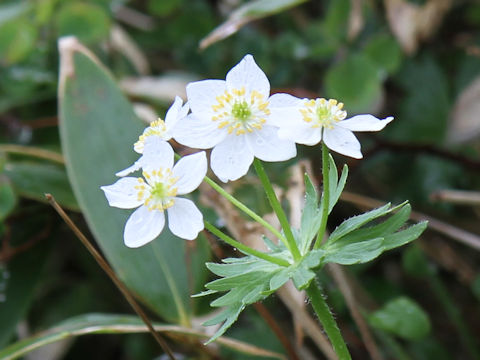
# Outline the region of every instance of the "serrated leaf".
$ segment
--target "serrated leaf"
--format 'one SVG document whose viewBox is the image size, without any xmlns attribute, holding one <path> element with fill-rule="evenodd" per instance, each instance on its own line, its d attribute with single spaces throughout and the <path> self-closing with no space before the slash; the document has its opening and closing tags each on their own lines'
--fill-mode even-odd
<svg viewBox="0 0 480 360">
<path fill-rule="evenodd" d="M 355 216 L 346 220 L 339 225 L 331 234 L 329 238 L 327 243 L 332 243 L 338 240 L 344 236 L 355 230 L 359 228 L 363 225 L 377 218 L 385 215 L 394 209 L 392 209 L 390 203 L 389 203 L 381 207 L 373 210 L 372 210 L 360 215 Z"/>
<path fill-rule="evenodd" d="M 221 315 L 204 323 L 203 325 L 206 326 L 214 325 L 224 321 L 222 325 L 215 333 L 205 344 L 206 345 L 214 341 L 225 333 L 228 329 L 237 319 L 239 315 L 246 306 L 240 303 L 235 307 L 230 307 L 225 310 Z"/>
<path fill-rule="evenodd" d="M 402 246 L 418 238 L 423 232 L 427 227 L 429 221 L 424 221 L 417 224 L 413 225 L 406 229 L 389 235 L 385 235 L 384 241 L 385 251 L 398 247 Z"/>
<path fill-rule="evenodd" d="M 299 266 L 292 274 L 292 279 L 295 286 L 298 290 L 302 290 L 306 288 L 310 283 L 310 281 L 314 279 L 315 275 L 315 273 L 309 269 L 303 266 Z"/>
<path fill-rule="evenodd" d="M 325 256 L 323 260 L 326 263 L 330 262 L 345 265 L 350 265 L 368 262 L 379 256 L 384 250 L 384 245 L 383 247 L 384 240 L 382 237 L 368 240 L 357 242 L 343 246 L 337 246 L 334 244 L 330 248 L 327 243 L 325 250 Z"/>
<path fill-rule="evenodd" d="M 187 243 L 171 235 L 166 228 L 157 239 L 139 249 L 129 249 L 122 243 L 123 231 L 127 217 L 132 212 L 109 207 L 99 186 L 113 183 L 116 179 L 114 174 L 135 161 L 138 155 L 132 150 L 132 144 L 136 141 L 143 130 L 143 124 L 136 118 L 131 105 L 122 93 L 113 79 L 91 54 L 73 38 L 61 40 L 61 71 L 59 93 L 60 120 L 60 133 L 63 152 L 65 156 L 68 175 L 77 199 L 89 226 L 103 252 L 112 266 L 126 285 L 148 305 L 165 319 L 174 322 L 188 323 L 190 315 L 193 311 L 190 295 L 200 289 L 207 273 L 204 264 L 208 257 L 208 251 L 204 239 L 200 237 L 190 245 L 196 248 L 186 257 Z M 188 270 L 194 274 L 193 289 L 190 289 Z"/>
<path fill-rule="evenodd" d="M 336 185 L 335 190 L 330 194 L 329 209 L 329 213 L 331 212 L 333 208 L 336 204 L 337 203 L 340 196 L 343 191 L 348 175 L 348 167 L 345 163 L 344 165 L 340 179 Z M 334 163 L 332 157 L 331 161 Z"/>
<path fill-rule="evenodd" d="M 298 241 L 301 253 L 306 253 L 310 244 L 311 239 L 316 235 L 321 221 L 321 211 L 318 204 L 318 195 L 314 185 L 307 174 L 304 175 L 306 192 L 305 199 L 305 204 L 302 212 L 300 234 Z"/>
<path fill-rule="evenodd" d="M 381 309 L 373 313 L 369 317 L 369 322 L 374 327 L 391 333 L 409 340 L 419 340 L 427 335 L 431 329 L 430 321 L 428 316 L 418 304 L 409 298 L 405 297 L 400 297 L 390 301 Z"/>
<path fill-rule="evenodd" d="M 336 242 L 348 243 L 352 243 L 380 237 L 383 237 L 393 233 L 402 227 L 409 218 L 411 211 L 411 207 L 408 203 L 399 210 L 399 211 L 389 218 L 379 224 L 370 227 L 362 228 L 352 231 L 348 235 L 344 236 Z"/>
<path fill-rule="evenodd" d="M 289 268 L 285 268 L 277 273 L 270 279 L 269 286 L 271 291 L 277 290 L 279 288 L 285 284 L 290 278 L 290 270 Z"/>
</svg>

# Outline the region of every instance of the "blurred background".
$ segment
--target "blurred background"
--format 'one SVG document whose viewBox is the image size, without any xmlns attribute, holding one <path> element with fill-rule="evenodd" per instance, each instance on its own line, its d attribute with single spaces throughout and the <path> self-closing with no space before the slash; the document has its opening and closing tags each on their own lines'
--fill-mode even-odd
<svg viewBox="0 0 480 360">
<path fill-rule="evenodd" d="M 356 296 L 355 304 L 366 320 L 375 340 L 367 345 L 336 278 L 327 271 L 322 275 L 327 296 L 355 359 L 401 359 L 479 359 L 480 310 L 480 225 L 480 5 L 477 1 L 429 0 L 328 0 L 324 1 L 272 0 L 243 1 L 237 0 L 37 0 L 1 1 L 0 8 L 0 349 L 71 317 L 89 313 L 132 313 L 126 302 L 53 210 L 45 203 L 44 193 L 51 192 L 87 235 L 89 231 L 66 174 L 58 130 L 57 94 L 59 59 L 57 41 L 60 36 L 75 35 L 111 72 L 116 82 L 132 103 L 142 126 L 164 114 L 176 94 L 185 97 L 185 84 L 205 77 L 223 79 L 227 71 L 249 52 L 270 79 L 272 92 L 286 92 L 299 97 L 322 97 L 342 100 L 349 115 L 371 113 L 379 117 L 394 116 L 395 120 L 381 133 L 359 135 L 365 160 L 358 161 L 335 155 L 338 164 L 349 163 L 348 192 L 333 213 L 329 228 L 360 211 L 377 205 L 374 200 L 400 202 L 409 199 L 418 219 L 429 217 L 430 229 L 414 244 L 386 254 L 371 264 L 348 267 L 348 284 Z M 301 359 L 324 359 L 322 352 L 292 324 L 291 315 L 279 298 L 273 296 L 258 307 L 250 307 L 226 335 L 292 358 L 291 350 Z M 124 335 L 90 335 L 66 340 L 42 353 L 31 353 L 29 359 L 153 359 L 160 352 L 148 333 Z M 179 359 L 252 359 L 257 357 L 224 348 L 204 353 L 198 343 L 169 338 Z M 321 171 L 320 148 L 299 147 L 299 156 L 310 161 L 317 176 Z M 262 208 L 261 196 L 248 191 L 248 179 L 233 190 L 247 203 Z M 269 169 L 275 182 L 287 188 L 289 184 L 282 174 L 289 164 L 272 164 Z M 195 313 L 199 316 L 208 312 L 208 302 Z M 217 252 L 207 256 L 215 262 Z M 232 251 L 223 247 L 223 255 Z"/>
</svg>

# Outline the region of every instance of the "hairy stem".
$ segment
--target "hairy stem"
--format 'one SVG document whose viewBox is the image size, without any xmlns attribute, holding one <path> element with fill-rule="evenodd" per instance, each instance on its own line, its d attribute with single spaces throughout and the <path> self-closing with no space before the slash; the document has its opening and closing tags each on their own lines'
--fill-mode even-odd
<svg viewBox="0 0 480 360">
<path fill-rule="evenodd" d="M 324 329 L 329 338 L 335 352 L 338 356 L 340 360 L 351 360 L 350 354 L 338 327 L 318 285 L 314 279 L 307 289 L 307 294 L 310 300 L 310 302 Z"/>
</svg>

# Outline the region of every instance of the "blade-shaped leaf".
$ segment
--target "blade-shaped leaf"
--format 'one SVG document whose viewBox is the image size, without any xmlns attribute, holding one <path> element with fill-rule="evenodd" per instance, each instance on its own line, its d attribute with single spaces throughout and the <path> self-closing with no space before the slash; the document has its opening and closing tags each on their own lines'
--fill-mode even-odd
<svg viewBox="0 0 480 360">
<path fill-rule="evenodd" d="M 323 261 L 326 263 L 330 262 L 345 265 L 364 263 L 372 260 L 379 256 L 384 250 L 383 244 L 384 240 L 383 237 L 369 240 L 358 242 L 340 247 L 330 248 L 327 246 L 325 250 L 326 253 Z"/>
<path fill-rule="evenodd" d="M 253 0 L 245 4 L 244 4 L 231 13 L 227 21 L 222 24 L 215 29 L 202 40 L 200 44 L 200 48 L 203 49 L 233 34 L 246 24 L 252 21 L 278 13 L 287 9 L 299 5 L 307 0 Z"/>
<path fill-rule="evenodd" d="M 319 201 L 317 191 L 307 173 L 304 177 L 305 181 L 305 191 L 306 189 L 305 204 L 302 212 L 299 242 L 300 250 L 302 254 L 306 253 L 310 244 L 310 240 L 315 236 L 319 228 L 321 220 L 321 211 L 318 204 Z"/>
<path fill-rule="evenodd" d="M 4 173 L 11 181 L 15 189 L 21 196 L 39 201 L 46 202 L 45 193 L 50 193 L 55 197 L 56 201 L 64 207 L 69 209 L 78 211 L 79 207 L 67 177 L 64 167 L 52 164 L 39 163 L 35 162 L 12 162 L 5 165 Z"/>
<path fill-rule="evenodd" d="M 346 220 L 339 225 L 331 234 L 327 242 L 334 242 L 353 231 L 359 228 L 363 225 L 377 218 L 385 215 L 395 210 L 404 205 L 404 204 L 391 208 L 390 202 L 388 204 L 360 215 L 355 216 Z"/>
<path fill-rule="evenodd" d="M 190 256 L 186 256 L 187 243 L 164 230 L 160 237 L 140 249 L 129 249 L 123 243 L 123 230 L 127 216 L 131 212 L 109 207 L 100 187 L 115 182 L 115 172 L 133 163 L 137 156 L 131 148 L 144 128 L 136 117 L 131 105 L 124 96 L 111 76 L 85 48 L 72 38 L 60 40 L 61 58 L 61 69 L 59 93 L 60 119 L 60 130 L 62 147 L 66 160 L 67 171 L 73 190 L 90 228 L 108 260 L 125 283 L 147 304 L 165 319 L 186 324 L 192 311 L 190 295 L 200 289 L 203 284 L 206 274 L 203 264 L 208 256 L 208 251 L 202 237 L 187 245 L 192 248 Z M 189 278 L 187 270 L 194 274 L 194 289 L 189 289 Z"/>
<path fill-rule="evenodd" d="M 34 350 L 46 345 L 68 338 L 90 334 L 102 334 L 137 333 L 148 332 L 147 328 L 141 320 L 137 317 L 128 315 L 110 314 L 99 314 L 94 313 L 82 315 L 63 321 L 50 329 L 28 338 L 22 340 L 4 349 L 0 350 L 0 358 L 6 360 L 12 360 L 25 355 Z M 226 338 L 218 338 L 217 343 L 236 351 L 252 356 L 259 356 L 280 359 L 284 359 L 283 355 L 266 350 L 237 340 Z M 168 333 L 175 333 L 196 338 L 206 338 L 210 335 L 191 329 L 178 326 L 157 324 L 153 324 L 156 331 Z"/>
<path fill-rule="evenodd" d="M 385 251 L 398 247 L 402 246 L 418 238 L 423 232 L 427 227 L 429 221 L 424 221 L 409 227 L 406 229 L 393 234 L 387 235 L 384 240 Z"/>
</svg>

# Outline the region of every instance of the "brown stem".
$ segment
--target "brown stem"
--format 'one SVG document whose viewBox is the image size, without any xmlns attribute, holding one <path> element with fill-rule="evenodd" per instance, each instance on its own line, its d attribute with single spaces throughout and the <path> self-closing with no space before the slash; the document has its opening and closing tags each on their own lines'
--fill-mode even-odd
<svg viewBox="0 0 480 360">
<path fill-rule="evenodd" d="M 296 352 L 291 343 L 279 325 L 271 314 L 265 306 L 259 302 L 253 304 L 255 309 L 266 322 L 275 334 L 282 344 L 288 354 L 288 358 L 292 360 L 300 360 Z"/>
<path fill-rule="evenodd" d="M 44 194 L 47 200 L 77 237 L 86 248 L 100 266 L 110 278 L 120 291 L 130 305 L 146 325 L 152 335 L 171 360 L 175 360 L 175 357 L 165 341 L 154 329 L 149 319 L 146 314 L 135 300 L 133 296 L 123 283 L 121 282 L 112 269 L 86 237 L 59 205 L 51 194 Z"/>
</svg>

